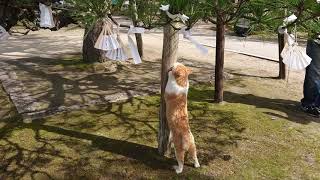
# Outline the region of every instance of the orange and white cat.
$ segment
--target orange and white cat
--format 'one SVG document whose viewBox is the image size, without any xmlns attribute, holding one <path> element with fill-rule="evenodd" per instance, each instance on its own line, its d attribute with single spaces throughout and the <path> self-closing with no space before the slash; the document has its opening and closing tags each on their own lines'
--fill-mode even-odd
<svg viewBox="0 0 320 180">
<path fill-rule="evenodd" d="M 166 115 L 170 132 L 169 138 L 168 149 L 169 154 L 173 143 L 175 151 L 176 158 L 178 162 L 178 166 L 174 166 L 176 173 L 181 173 L 183 170 L 184 158 L 187 151 L 194 161 L 194 167 L 200 167 L 197 156 L 196 147 L 193 135 L 190 129 L 188 117 L 187 102 L 187 97 L 189 85 L 188 77 L 192 70 L 180 63 L 175 63 L 173 67 L 169 70 L 168 75 L 168 80 L 165 91 L 166 111 Z"/>
</svg>

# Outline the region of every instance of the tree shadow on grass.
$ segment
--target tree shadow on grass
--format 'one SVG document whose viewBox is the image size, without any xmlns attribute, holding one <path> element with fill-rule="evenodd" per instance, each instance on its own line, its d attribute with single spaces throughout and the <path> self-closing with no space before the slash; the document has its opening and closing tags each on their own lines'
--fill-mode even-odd
<svg viewBox="0 0 320 180">
<path fill-rule="evenodd" d="M 157 133 L 157 122 L 158 97 L 153 98 L 157 100 L 139 98 L 97 107 L 98 108 L 86 110 L 90 115 L 85 115 L 83 110 L 78 113 L 66 112 L 53 119 L 41 119 L 29 124 L 24 124 L 19 121 L 7 122 L 6 131 L 1 132 L 0 149 L 0 154 L 3 160 L 0 164 L 3 178 L 21 178 L 30 175 L 47 179 L 57 178 L 59 173 L 64 177 L 90 179 L 94 177 L 123 178 L 145 178 L 150 175 L 162 179 L 170 177 L 187 178 L 214 179 L 198 169 L 193 168 L 190 158 L 186 159 L 184 174 L 177 176 L 172 168 L 176 163 L 175 158 L 159 157 L 155 144 Z M 205 166 L 218 158 L 224 159 L 228 155 L 227 148 L 236 145 L 242 138 L 240 134 L 244 129 L 243 125 L 238 123 L 232 112 L 226 112 L 207 108 L 205 104 L 190 106 L 191 115 L 190 122 L 192 131 L 195 136 L 200 163 Z M 110 135 L 103 135 L 99 134 L 107 129 L 111 130 L 117 128 L 122 130 L 114 136 Z M 151 141 L 142 139 L 152 135 Z M 113 116 L 117 119 L 107 119 Z M 45 167 L 51 170 L 40 169 Z M 92 120 L 97 123 L 92 125 Z M 51 164 L 58 161 L 58 164 Z M 192 97 L 191 101 L 196 101 Z M 87 125 L 82 124 L 87 121 Z M 72 152 L 71 156 L 67 153 Z M 31 146 L 26 145 L 25 142 Z"/>
<path fill-rule="evenodd" d="M 284 119 L 298 123 L 305 124 L 312 122 L 320 122 L 320 119 L 309 116 L 303 112 L 300 108 L 300 102 L 290 100 L 280 99 L 275 99 L 263 97 L 256 96 L 252 94 L 238 94 L 233 92 L 226 91 L 224 94 L 224 98 L 226 102 L 233 103 L 238 103 L 250 105 L 254 106 L 259 109 L 266 114 L 275 117 Z M 215 91 L 210 89 L 198 91 L 197 89 L 192 89 L 197 95 L 191 94 L 191 98 L 193 98 L 198 101 L 208 101 L 213 100 L 207 97 L 213 97 Z M 269 112 L 272 111 L 278 111 L 286 114 L 286 116 L 280 114 L 275 112 Z"/>
<path fill-rule="evenodd" d="M 153 176 L 166 178 L 171 177 L 177 177 L 184 178 L 191 177 L 205 179 L 212 179 L 212 177 L 206 176 L 197 169 L 191 168 L 191 163 L 186 164 L 185 172 L 181 175 L 177 176 L 171 166 L 176 164 L 176 160 L 172 158 L 163 157 L 159 155 L 155 147 L 154 140 L 150 141 L 143 141 L 144 137 L 151 136 L 156 137 L 157 133 L 156 128 L 157 121 L 153 121 L 157 116 L 157 101 L 144 100 L 135 98 L 126 101 L 108 105 L 100 106 L 92 110 L 86 110 L 90 115 L 86 116 L 80 111 L 74 114 L 66 112 L 52 120 L 48 119 L 37 120 L 30 124 L 24 124 L 19 121 L 12 122 L 7 121 L 6 129 L 1 129 L 0 151 L 3 161 L 0 162 L 2 178 L 22 178 L 27 176 L 42 177 L 46 179 L 54 179 L 61 176 L 73 178 L 90 179 L 94 177 L 122 178 L 146 178 L 149 172 Z M 215 151 L 213 147 L 210 147 L 199 140 L 200 155 L 201 164 L 208 164 L 210 158 L 217 158 L 216 153 L 221 153 L 221 150 Z M 115 137 L 107 135 L 101 135 L 99 134 L 107 129 L 111 130 L 118 127 L 122 130 Z M 206 126 L 201 122 L 202 127 L 198 127 L 199 123 L 191 125 L 195 128 L 205 128 L 209 132 L 210 126 Z M 138 115 L 136 115 L 151 108 L 150 112 Z M 94 119 L 97 125 L 94 125 L 90 119 Z M 128 110 L 128 106 L 134 106 L 134 108 Z M 88 125 L 83 125 L 83 121 L 87 121 Z M 135 168 L 139 168 L 137 175 L 135 172 Z M 106 119 L 112 116 L 117 119 Z M 50 170 L 42 170 L 43 166 Z M 84 119 L 79 121 L 73 122 L 77 119 Z M 63 160 L 58 164 L 51 164 Z M 208 137 L 213 133 L 207 133 Z M 69 151 L 73 153 L 70 157 Z M 209 137 L 205 139 L 209 142 Z M 110 121 L 118 121 L 115 123 Z"/>
<path fill-rule="evenodd" d="M 169 177 L 175 173 L 170 166 L 177 163 L 174 159 L 159 156 L 153 142 L 141 142 L 142 137 L 148 137 L 152 136 L 156 137 L 157 129 L 156 121 L 157 117 L 158 102 L 152 103 L 148 103 L 142 100 L 135 102 L 131 99 L 130 100 L 117 103 L 116 109 L 112 104 L 108 103 L 93 110 L 88 110 L 88 113 L 98 115 L 90 117 L 95 121 L 83 118 L 83 114 L 78 114 L 77 117 L 67 116 L 62 119 L 56 119 L 48 124 L 46 119 L 38 120 L 34 123 L 29 125 L 19 124 L 16 126 L 8 126 L 9 131 L 2 134 L 5 145 L 5 154 L 16 153 L 15 155 L 3 162 L 5 169 L 8 169 L 12 163 L 17 162 L 18 168 L 5 173 L 12 177 L 22 177 L 26 174 L 32 172 L 36 173 L 38 168 L 53 161 L 57 158 L 64 159 L 61 165 L 65 170 L 69 177 L 75 169 L 83 169 L 87 161 L 93 160 L 98 157 L 91 155 L 94 151 L 99 150 L 104 152 L 122 156 L 124 162 L 128 161 L 132 164 L 144 165 L 142 169 L 154 170 L 159 171 L 159 176 L 163 173 L 165 177 Z M 150 71 L 150 67 L 154 67 L 158 69 L 160 63 L 152 62 L 146 62 L 139 67 L 139 72 L 135 69 L 121 69 L 124 73 L 123 79 L 115 79 L 114 74 L 119 73 L 118 71 L 114 73 L 92 74 L 80 79 L 74 78 L 75 79 L 67 78 L 56 72 L 48 72 L 32 67 L 27 63 L 34 63 L 40 65 L 43 63 L 49 63 L 50 59 L 45 60 L 43 59 L 25 59 L 20 62 L 17 61 L 7 62 L 18 69 L 26 72 L 34 76 L 39 77 L 53 84 L 52 89 L 41 98 L 49 99 L 52 107 L 64 104 L 65 98 L 65 93 L 84 93 L 80 86 L 92 85 L 99 89 L 121 89 L 127 93 L 134 87 L 140 91 L 144 88 L 154 84 L 154 77 L 150 76 L 145 79 L 136 80 L 135 76 L 140 73 L 143 74 Z M 192 115 L 190 122 L 198 147 L 200 163 L 203 165 L 207 165 L 217 158 L 224 158 L 228 156 L 226 148 L 230 146 L 236 146 L 238 141 L 243 139 L 240 134 L 244 131 L 243 125 L 237 122 L 233 112 L 228 112 L 209 109 L 205 108 L 206 105 L 189 107 Z M 29 149 L 25 148 L 18 142 L 12 141 L 8 136 L 17 130 L 32 130 L 32 132 L 28 132 L 36 142 L 42 144 L 34 149 Z M 121 127 L 127 137 L 125 140 L 119 140 L 114 137 L 106 135 L 98 135 L 98 131 L 110 130 Z M 58 146 L 66 146 L 73 151 L 80 151 L 80 158 L 73 159 L 64 155 Z M 209 179 L 206 176 L 194 169 L 190 170 L 186 167 L 187 176 L 198 177 L 202 179 Z M 198 92 L 196 96 L 191 96 L 190 100 L 195 101 L 210 97 L 206 92 Z M 211 69 L 208 67 L 194 74 L 206 74 L 203 79 L 210 75 Z M 51 139 L 41 135 L 43 131 L 55 134 L 58 138 Z M 141 116 L 136 115 L 147 110 L 141 107 L 152 107 L 154 110 Z M 111 115 L 116 117 L 117 122 L 112 125 L 106 115 Z M 106 160 L 102 164 L 106 166 L 111 163 L 115 164 L 115 159 L 111 158 Z M 125 110 L 128 105 L 137 107 L 128 111 Z M 70 122 L 72 118 L 84 119 L 82 121 Z M 197 68 L 199 65 L 193 62 L 189 62 L 192 67 Z M 65 89 L 63 85 L 71 85 L 72 89 Z M 101 126 L 97 127 L 98 119 L 103 122 Z M 123 82 L 128 79 L 133 77 L 132 82 Z M 128 177 L 126 174 L 116 174 L 116 176 L 121 176 Z M 83 140 L 90 143 L 82 144 Z M 85 177 L 91 177 L 89 172 Z M 127 164 L 121 164 L 122 166 L 127 167 Z M 56 96 L 64 96 L 60 99 Z M 190 166 L 191 162 L 186 162 Z M 92 166 L 88 168 L 96 168 Z M 102 169 L 102 173 L 106 173 Z M 106 83 L 106 80 L 111 83 Z"/>
<path fill-rule="evenodd" d="M 52 126 L 41 124 L 41 122 L 36 122 L 26 127 L 30 128 L 36 131 L 43 130 L 48 132 L 52 132 L 57 134 L 79 139 L 92 141 L 91 142 L 92 147 L 97 148 L 101 150 L 110 152 L 130 158 L 138 161 L 154 169 L 170 169 L 170 165 L 173 165 L 174 163 L 173 159 L 169 159 L 165 157 L 160 156 L 156 148 L 140 144 L 127 141 L 119 140 L 97 135 L 70 130 L 59 127 Z"/>
<path fill-rule="evenodd" d="M 266 110 L 262 110 L 266 114 L 276 117 L 286 119 L 294 122 L 303 124 L 307 124 L 311 122 L 320 122 L 319 118 L 316 118 L 309 116 L 303 112 L 300 108 L 300 102 L 290 100 L 280 99 L 274 99 L 263 97 L 256 96 L 251 94 L 246 94 L 242 95 L 230 92 L 225 92 L 225 98 L 227 102 L 236 103 L 241 103 L 255 106 L 255 107 L 264 109 L 268 109 L 282 112 L 286 114 L 286 116 L 273 112 L 269 112 Z"/>
</svg>

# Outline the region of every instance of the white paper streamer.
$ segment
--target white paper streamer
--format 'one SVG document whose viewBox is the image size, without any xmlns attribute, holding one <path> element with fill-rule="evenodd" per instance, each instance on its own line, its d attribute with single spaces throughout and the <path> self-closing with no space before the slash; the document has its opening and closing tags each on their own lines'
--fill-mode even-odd
<svg viewBox="0 0 320 180">
<path fill-rule="evenodd" d="M 207 55 L 208 53 L 208 49 L 203 46 L 203 45 L 199 43 L 191 36 L 191 32 L 188 30 L 185 29 L 187 28 L 183 28 L 181 29 L 181 33 L 182 33 L 184 38 L 189 40 L 189 41 L 195 45 L 195 46 L 202 54 Z"/>
<path fill-rule="evenodd" d="M 40 15 L 40 27 L 48 28 L 52 28 L 55 27 L 54 21 L 53 19 L 52 10 L 50 6 L 47 6 L 41 3 L 39 3 Z"/>
<path fill-rule="evenodd" d="M 292 14 L 292 15 L 284 19 L 284 21 L 283 21 L 285 25 L 289 25 L 288 24 L 293 22 L 298 18 L 294 15 L 296 14 Z"/>
<path fill-rule="evenodd" d="M 169 4 L 167 5 L 161 5 L 160 10 L 165 11 L 168 17 L 173 20 L 178 19 L 178 18 L 184 23 L 189 20 L 189 17 L 184 14 L 176 14 L 174 15 L 169 12 L 170 5 Z"/>
<path fill-rule="evenodd" d="M 98 49 L 106 51 L 110 50 L 114 50 L 120 47 L 120 46 L 116 39 L 115 35 L 111 34 L 113 35 L 104 35 L 103 34 L 102 39 L 98 39 L 97 43 L 95 44 L 95 48 Z"/>
<path fill-rule="evenodd" d="M 107 57 L 112 60 L 115 60 L 124 61 L 128 60 L 128 58 L 126 54 L 126 53 L 123 48 L 119 48 L 115 50 L 106 51 L 106 55 L 105 53 L 106 57 Z"/>
<path fill-rule="evenodd" d="M 281 55 L 283 58 L 283 63 L 287 65 L 289 69 L 296 70 L 302 70 L 304 69 L 311 63 L 312 59 L 304 52 L 298 47 L 297 39 L 292 35 L 287 33 L 287 31 L 286 29 L 284 33 L 285 39 L 285 46 L 282 52 L 281 51 Z"/>
<path fill-rule="evenodd" d="M 106 51 L 106 57 L 107 57 L 112 60 L 115 60 L 124 61 L 128 60 L 127 53 L 125 49 L 125 47 L 120 37 L 119 28 L 120 28 L 120 24 L 118 24 L 117 31 L 117 41 L 119 45 L 119 47 L 117 49 L 113 50 Z"/>
<path fill-rule="evenodd" d="M 0 27 L 0 41 L 7 40 L 9 37 L 10 36 L 8 32 L 1 26 Z"/>
<path fill-rule="evenodd" d="M 119 43 L 115 34 L 112 34 L 112 30 L 108 27 L 108 24 L 105 24 L 96 42 L 94 47 L 97 49 L 104 50 L 104 51 L 115 50 L 121 47 Z"/>
<path fill-rule="evenodd" d="M 137 48 L 131 36 L 133 34 L 139 34 L 137 33 L 141 34 L 145 32 L 145 29 L 143 28 L 138 27 L 130 26 L 130 28 L 128 32 L 128 44 L 131 51 L 132 57 L 134 61 L 135 64 L 140 64 L 142 61 Z"/>
</svg>

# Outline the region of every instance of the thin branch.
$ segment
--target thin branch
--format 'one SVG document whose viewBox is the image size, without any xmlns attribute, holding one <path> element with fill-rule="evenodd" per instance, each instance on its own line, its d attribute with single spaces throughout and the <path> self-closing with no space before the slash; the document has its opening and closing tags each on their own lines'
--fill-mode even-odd
<svg viewBox="0 0 320 180">
<path fill-rule="evenodd" d="M 217 21 L 212 18 L 207 18 L 208 21 L 214 24 L 217 24 Z"/>
<path fill-rule="evenodd" d="M 238 4 L 236 11 L 230 15 L 230 17 L 226 20 L 226 24 L 227 23 L 231 21 L 237 16 L 238 16 L 239 13 L 242 8 L 242 6 L 248 1 L 246 0 L 240 0 L 240 2 Z"/>
</svg>

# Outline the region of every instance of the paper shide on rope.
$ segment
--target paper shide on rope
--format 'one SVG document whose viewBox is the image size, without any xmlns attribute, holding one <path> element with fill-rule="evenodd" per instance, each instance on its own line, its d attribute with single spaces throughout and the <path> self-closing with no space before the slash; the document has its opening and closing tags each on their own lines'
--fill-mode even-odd
<svg viewBox="0 0 320 180">
<path fill-rule="evenodd" d="M 128 60 L 127 51 L 126 53 L 125 47 L 120 37 L 119 29 L 120 25 L 120 23 L 117 27 L 117 36 L 116 40 L 118 41 L 118 46 L 119 44 L 118 48 L 111 50 L 107 51 L 106 53 L 106 57 L 107 57 L 112 60 L 115 60 L 124 61 Z"/>
<path fill-rule="evenodd" d="M 285 46 L 282 52 L 281 51 L 281 55 L 283 59 L 284 64 L 286 64 L 290 70 L 302 70 L 306 68 L 311 62 L 312 59 L 304 52 L 300 49 L 298 45 L 297 40 L 292 34 L 287 33 L 287 31 L 286 29 L 284 33 L 285 39 Z"/>
<path fill-rule="evenodd" d="M 47 28 L 51 28 L 55 27 L 51 6 L 48 6 L 44 4 L 40 3 L 39 2 L 40 16 L 40 27 Z"/>
<path fill-rule="evenodd" d="M 195 45 L 195 46 L 201 53 L 206 55 L 207 53 L 208 55 L 208 49 L 203 46 L 203 45 L 198 42 L 193 38 L 191 33 L 189 29 L 188 31 L 186 27 L 185 27 L 183 28 L 182 28 L 180 32 L 182 33 L 184 38 L 190 41 L 191 43 Z"/>
<path fill-rule="evenodd" d="M 120 47 L 120 46 L 117 40 L 115 35 L 112 30 L 112 25 L 110 22 L 106 21 L 103 26 L 102 30 L 96 42 L 94 47 L 101 50 L 106 51 L 114 50 Z"/>
<path fill-rule="evenodd" d="M 176 14 L 174 15 L 169 12 L 170 7 L 169 3 L 168 5 L 161 5 L 160 9 L 165 12 L 166 12 L 167 15 L 170 19 L 175 20 L 179 20 L 179 19 L 184 23 L 189 20 L 189 17 L 184 14 Z"/>
<path fill-rule="evenodd" d="M 106 18 L 103 28 L 96 42 L 94 47 L 101 50 L 105 51 L 105 53 L 106 57 L 112 60 L 115 60 L 124 61 L 128 60 L 128 56 L 124 44 L 121 39 L 120 36 L 119 30 L 120 24 L 117 23 L 117 33 L 115 34 L 114 35 L 112 21 L 108 18 Z M 128 43 L 129 47 L 133 60 L 135 64 L 140 64 L 142 61 L 134 41 L 131 36 L 132 34 L 143 33 L 144 33 L 145 29 L 140 27 L 138 27 L 130 26 L 130 27 L 127 34 L 128 36 Z"/>
<path fill-rule="evenodd" d="M 284 23 L 283 27 L 279 28 L 279 33 L 284 34 L 285 44 L 285 46 L 281 53 L 281 55 L 283 59 L 283 63 L 287 65 L 290 71 L 291 70 L 302 70 L 306 68 L 311 62 L 312 60 L 306 53 L 302 51 L 298 45 L 297 40 L 297 34 L 296 27 L 295 25 L 294 31 L 294 35 L 290 34 L 287 32 L 287 28 L 284 27 L 288 25 L 288 24 L 296 21 L 297 18 L 294 14 L 284 19 Z"/>
<path fill-rule="evenodd" d="M 195 40 L 192 36 L 191 31 L 190 33 L 190 28 L 184 27 L 183 26 L 180 30 L 180 31 L 183 35 L 184 38 L 188 40 L 193 44 L 194 44 L 197 49 L 203 54 L 208 54 L 208 49 L 206 48 Z M 181 20 L 185 25 L 190 18 L 184 14 L 179 13 L 174 15 L 169 12 L 170 7 L 169 3 L 168 5 L 161 5 L 160 10 L 164 11 L 169 18 L 174 21 L 179 21 Z"/>
</svg>

